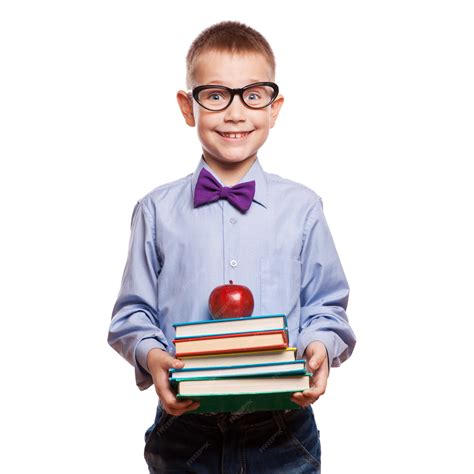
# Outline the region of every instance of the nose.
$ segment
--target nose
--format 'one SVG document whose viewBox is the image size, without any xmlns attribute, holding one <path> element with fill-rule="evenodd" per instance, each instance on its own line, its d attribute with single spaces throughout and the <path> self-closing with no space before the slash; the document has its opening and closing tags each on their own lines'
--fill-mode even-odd
<svg viewBox="0 0 474 474">
<path fill-rule="evenodd" d="M 237 95 L 235 95 L 231 103 L 225 110 L 225 115 L 224 119 L 227 121 L 241 121 L 245 120 L 246 107 L 243 103 L 241 98 Z"/>
</svg>

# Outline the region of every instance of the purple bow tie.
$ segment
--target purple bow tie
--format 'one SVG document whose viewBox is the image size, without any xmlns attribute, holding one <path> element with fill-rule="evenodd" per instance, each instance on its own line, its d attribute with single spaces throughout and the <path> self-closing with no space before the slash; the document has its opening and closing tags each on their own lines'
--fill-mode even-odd
<svg viewBox="0 0 474 474">
<path fill-rule="evenodd" d="M 204 168 L 202 168 L 197 181 L 194 194 L 194 208 L 204 204 L 216 201 L 223 198 L 226 199 L 243 214 L 248 210 L 252 202 L 255 192 L 255 180 L 237 184 L 231 187 L 222 186 L 213 175 Z"/>
</svg>

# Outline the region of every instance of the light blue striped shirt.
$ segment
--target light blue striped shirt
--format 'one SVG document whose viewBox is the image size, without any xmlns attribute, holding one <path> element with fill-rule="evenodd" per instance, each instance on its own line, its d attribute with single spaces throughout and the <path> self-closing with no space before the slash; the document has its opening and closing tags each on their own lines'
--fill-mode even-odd
<svg viewBox="0 0 474 474">
<path fill-rule="evenodd" d="M 143 391 L 153 383 L 146 367 L 146 357 L 151 348 L 162 348 L 175 355 L 173 323 L 211 319 L 208 310 L 208 298 L 214 288 L 230 281 L 250 287 L 255 303 L 253 315 L 287 314 L 290 347 L 296 347 L 299 359 L 309 343 L 317 339 L 325 344 L 332 367 L 337 366 L 350 356 L 356 342 L 345 311 L 348 303 L 349 288 L 324 215 L 320 197 L 306 186 L 264 171 L 258 158 L 240 182 L 256 180 L 256 192 L 250 209 L 243 215 L 225 199 L 193 208 L 194 188 L 201 168 L 205 167 L 223 185 L 221 180 L 201 157 L 195 172 L 175 181 L 157 187 L 138 201 L 133 212 L 128 256 L 118 297 L 113 310 L 108 339 L 109 344 L 135 367 L 136 383 Z"/>
</svg>

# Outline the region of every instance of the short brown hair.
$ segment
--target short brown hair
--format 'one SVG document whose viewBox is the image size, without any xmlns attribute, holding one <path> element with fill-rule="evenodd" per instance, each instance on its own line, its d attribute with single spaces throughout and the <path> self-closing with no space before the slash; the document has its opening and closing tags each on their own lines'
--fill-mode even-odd
<svg viewBox="0 0 474 474">
<path fill-rule="evenodd" d="M 196 61 L 200 54 L 206 51 L 212 51 L 236 53 L 258 53 L 263 55 L 269 63 L 273 77 L 275 74 L 276 65 L 273 52 L 267 40 L 259 32 L 245 24 L 235 21 L 223 21 L 210 26 L 202 31 L 192 43 L 188 51 L 186 58 L 186 81 L 187 87 L 191 87 L 194 77 L 194 70 Z"/>
</svg>

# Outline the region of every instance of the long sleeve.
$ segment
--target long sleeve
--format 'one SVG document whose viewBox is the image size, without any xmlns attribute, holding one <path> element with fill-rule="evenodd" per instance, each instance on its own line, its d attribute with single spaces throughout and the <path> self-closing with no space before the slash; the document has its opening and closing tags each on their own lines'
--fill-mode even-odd
<svg viewBox="0 0 474 474">
<path fill-rule="evenodd" d="M 159 326 L 157 304 L 157 279 L 161 268 L 157 252 L 154 226 L 152 218 L 143 201 L 139 201 L 135 206 L 132 217 L 131 233 L 127 260 L 118 297 L 113 309 L 107 342 L 135 368 L 136 383 L 141 390 L 148 388 L 152 383 L 151 377 L 146 370 L 146 356 L 149 350 L 156 348 L 167 350 L 169 344 L 163 332 Z"/>
<path fill-rule="evenodd" d="M 301 307 L 300 333 L 297 340 L 298 353 L 303 354 L 308 344 L 317 340 L 322 342 L 326 347 L 330 365 L 334 367 L 338 366 L 351 355 L 356 342 L 355 336 L 348 322 L 346 312 L 349 294 L 349 287 L 340 262 L 334 243 L 323 212 L 321 199 L 317 197 L 316 203 L 311 209 L 305 223 L 303 244 L 301 252 L 302 271 L 301 280 L 301 291 L 300 295 Z"/>
</svg>

